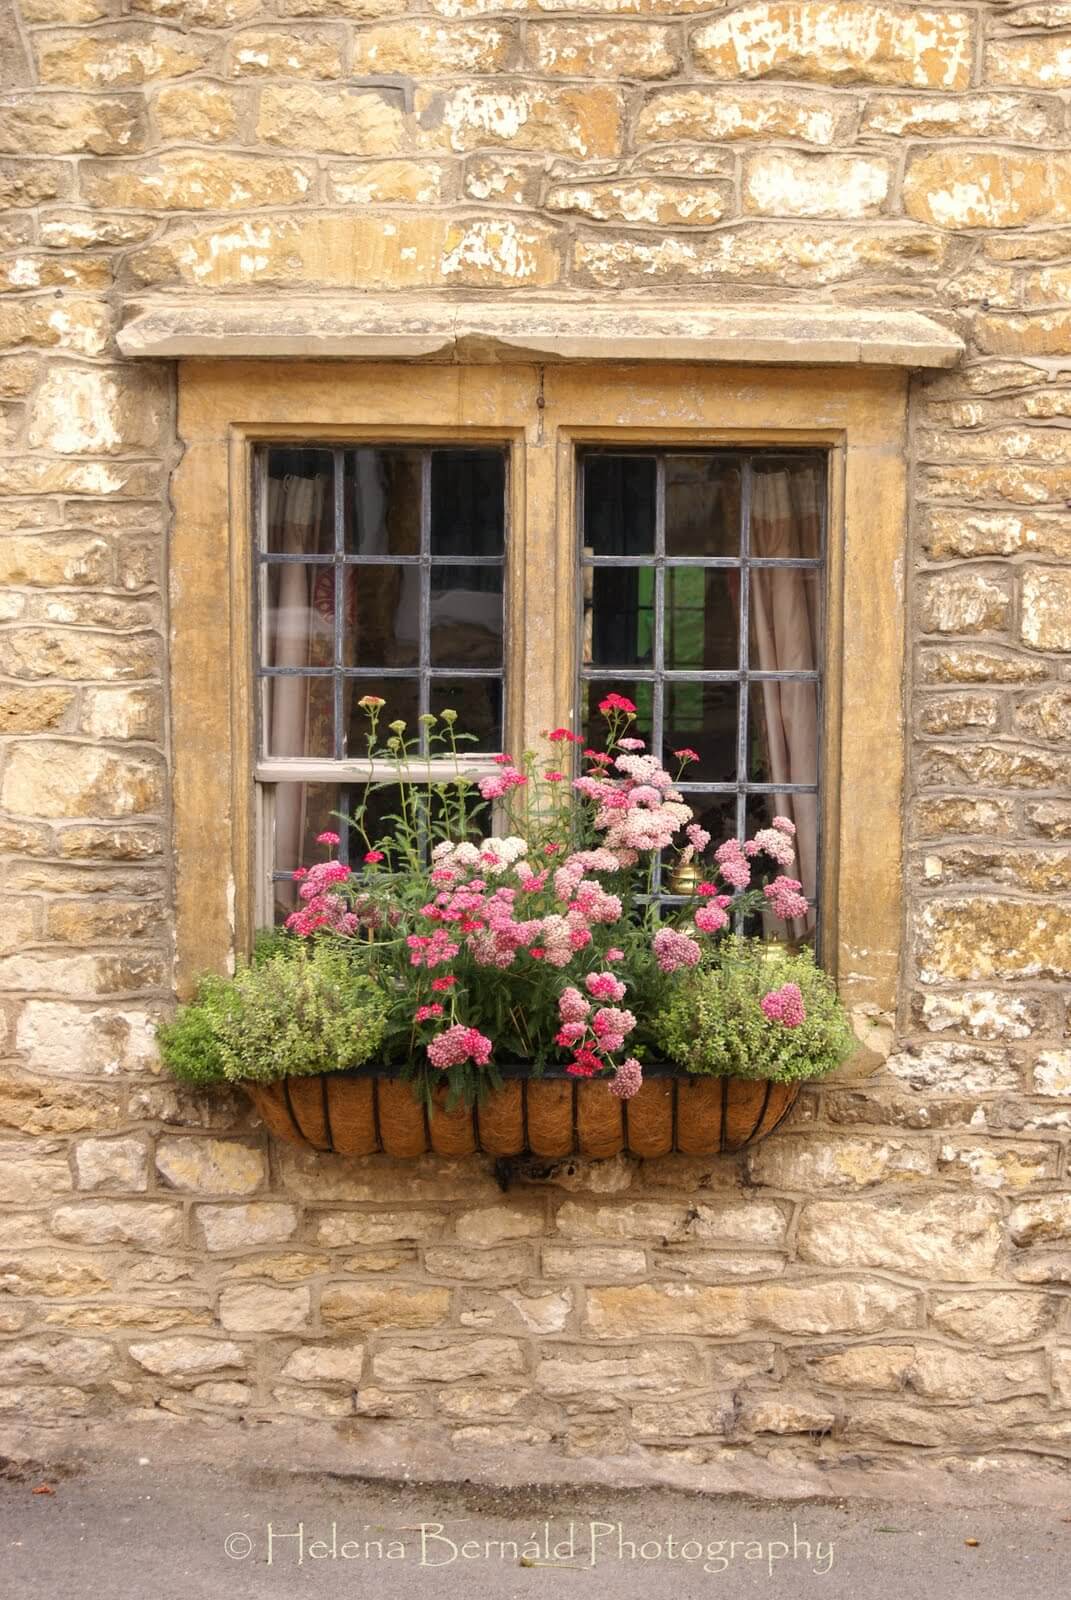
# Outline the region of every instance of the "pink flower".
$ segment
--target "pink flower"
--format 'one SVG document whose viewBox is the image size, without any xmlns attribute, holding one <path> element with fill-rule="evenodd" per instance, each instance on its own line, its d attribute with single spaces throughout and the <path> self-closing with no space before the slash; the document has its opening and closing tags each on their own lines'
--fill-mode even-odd
<svg viewBox="0 0 1071 1600">
<path fill-rule="evenodd" d="M 751 868 L 746 858 L 742 855 L 731 856 L 719 864 L 722 877 L 731 887 L 740 890 L 746 889 L 749 885 L 751 880 Z"/>
<path fill-rule="evenodd" d="M 710 832 L 693 822 L 686 827 L 686 835 L 696 851 L 700 853 L 705 850 L 710 841 Z"/>
<path fill-rule="evenodd" d="M 446 992 L 455 985 L 457 981 L 455 975 L 445 975 L 433 979 L 431 985 L 432 990 L 438 992 Z"/>
<path fill-rule="evenodd" d="M 340 835 L 333 831 L 328 830 L 318 834 L 316 842 L 324 845 L 335 846 L 340 843 Z"/>
<path fill-rule="evenodd" d="M 408 935 L 406 941 L 410 951 L 410 964 L 415 967 L 432 968 L 452 959 L 458 952 L 459 946 L 451 941 L 445 929 L 439 928 L 431 935 Z"/>
<path fill-rule="evenodd" d="M 665 973 L 670 973 L 684 967 L 695 967 L 701 958 L 700 946 L 690 937 L 671 928 L 661 928 L 652 940 L 652 949 L 660 970 Z"/>
<path fill-rule="evenodd" d="M 555 1043 L 564 1048 L 571 1048 L 577 1044 L 583 1039 L 587 1031 L 585 1023 L 581 1022 L 571 1022 L 563 1024 L 555 1037 Z"/>
<path fill-rule="evenodd" d="M 307 877 L 309 868 L 302 866 L 293 871 L 291 875 L 292 879 L 297 882 L 304 880 Z"/>
<path fill-rule="evenodd" d="M 414 1014 L 414 1022 L 419 1023 L 432 1018 L 440 1017 L 445 1013 L 442 1005 L 438 1003 L 420 1005 Z"/>
<path fill-rule="evenodd" d="M 780 867 L 791 867 L 795 859 L 795 848 L 790 837 L 783 831 L 773 828 L 758 830 L 750 843 L 777 862 Z"/>
<path fill-rule="evenodd" d="M 428 1059 L 433 1066 L 443 1069 L 462 1064 L 470 1059 L 478 1066 L 488 1065 L 493 1042 L 474 1028 L 455 1024 L 431 1040 L 427 1048 Z"/>
<path fill-rule="evenodd" d="M 802 884 L 797 880 L 779 875 L 773 882 L 765 886 L 763 892 L 776 916 L 781 919 L 787 921 L 803 918 L 807 916 L 809 909 L 808 901 L 801 893 Z"/>
<path fill-rule="evenodd" d="M 801 991 L 797 984 L 789 982 L 763 996 L 760 1006 L 764 1014 L 768 1019 L 779 1022 L 786 1027 L 798 1027 L 806 1020 L 806 1013 Z"/>
<path fill-rule="evenodd" d="M 716 897 L 719 893 L 717 884 L 709 882 L 703 882 L 698 885 L 695 892 L 699 898 L 707 898 Z"/>
<path fill-rule="evenodd" d="M 559 1015 L 563 1023 L 580 1023 L 585 1021 L 589 1014 L 591 1008 L 589 1003 L 576 987 L 571 986 L 564 989 L 559 997 L 558 1004 Z"/>
<path fill-rule="evenodd" d="M 370 850 L 364 854 L 363 861 L 368 864 L 373 864 L 381 862 L 385 859 L 383 852 L 376 850 Z"/>
<path fill-rule="evenodd" d="M 547 782 L 556 783 L 565 781 L 566 775 L 559 771 L 547 771 L 544 775 Z"/>
<path fill-rule="evenodd" d="M 600 1057 L 592 1050 L 585 1048 L 580 1048 L 575 1052 L 574 1059 L 566 1068 L 568 1074 L 587 1078 L 593 1076 L 602 1069 L 603 1063 Z"/>
<path fill-rule="evenodd" d="M 637 738 L 623 738 L 617 741 L 617 747 L 626 751 L 631 752 L 641 751 L 645 749 L 645 741 Z"/>
<path fill-rule="evenodd" d="M 599 704 L 598 709 L 604 716 L 613 711 L 619 711 L 633 716 L 636 712 L 636 707 L 630 700 L 614 691 L 605 697 Z"/>
<path fill-rule="evenodd" d="M 715 934 L 726 928 L 729 924 L 729 918 L 725 911 L 713 904 L 697 908 L 695 915 L 695 925 L 702 932 L 709 934 Z"/>
<path fill-rule="evenodd" d="M 369 694 L 360 698 L 357 703 L 360 708 L 365 709 L 372 709 L 382 707 L 387 702 L 381 697 Z"/>
<path fill-rule="evenodd" d="M 592 1029 L 601 1042 L 609 1036 L 621 1039 L 636 1027 L 636 1016 L 630 1011 L 611 1006 L 598 1008 L 592 1020 Z M 604 1043 L 603 1048 L 610 1049 L 618 1047 Z"/>
<path fill-rule="evenodd" d="M 609 972 L 601 973 L 589 973 L 585 979 L 585 988 L 592 997 L 599 1000 L 620 1001 L 626 993 L 626 985 Z"/>
<path fill-rule="evenodd" d="M 580 736 L 563 727 L 558 727 L 550 732 L 548 736 L 549 741 L 557 743 L 565 741 L 576 744 L 582 742 Z"/>
<path fill-rule="evenodd" d="M 638 1091 L 642 1085 L 643 1080 L 642 1067 L 638 1060 L 630 1057 L 618 1067 L 608 1086 L 610 1092 L 621 1099 L 631 1099 Z"/>
<path fill-rule="evenodd" d="M 699 753 L 689 747 L 686 747 L 672 752 L 675 758 L 685 762 L 696 761 L 700 759 Z"/>
<path fill-rule="evenodd" d="M 795 835 L 797 831 L 795 823 L 787 817 L 780 815 L 776 815 L 772 820 L 772 827 L 777 830 L 791 837 Z"/>
</svg>

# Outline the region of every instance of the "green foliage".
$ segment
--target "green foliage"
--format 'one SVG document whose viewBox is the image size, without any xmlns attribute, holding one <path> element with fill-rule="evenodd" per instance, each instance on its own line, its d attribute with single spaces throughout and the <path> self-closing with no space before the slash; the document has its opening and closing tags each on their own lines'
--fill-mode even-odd
<svg viewBox="0 0 1071 1600">
<path fill-rule="evenodd" d="M 654 1040 L 665 1055 L 692 1073 L 785 1081 L 818 1077 L 831 1071 L 856 1049 L 856 1041 L 831 979 L 816 965 L 809 950 L 794 954 L 762 941 L 730 938 L 723 941 L 710 964 L 694 970 L 676 985 L 667 1004 L 655 1015 L 652 1030 Z M 806 1013 L 804 1022 L 794 1028 L 766 1017 L 760 1006 L 763 996 L 787 983 L 796 983 L 801 992 Z"/>
<path fill-rule="evenodd" d="M 364 1063 L 377 1049 L 383 1037 L 387 1005 L 382 993 L 358 968 L 352 953 L 325 939 L 307 943 L 289 939 L 276 949 L 257 952 L 251 965 L 241 968 L 232 979 L 203 979 L 196 997 L 160 1035 L 164 1062 L 176 1076 L 194 1083 L 252 1080 L 266 1083 L 285 1077 L 343 1070 Z"/>
<path fill-rule="evenodd" d="M 174 1076 L 195 1086 L 217 1084 L 226 1080 L 223 1059 L 216 1028 L 217 1020 L 227 1006 L 232 980 L 207 976 L 200 981 L 194 1001 L 180 1008 L 173 1021 L 158 1028 L 157 1037 L 164 1063 Z"/>
</svg>

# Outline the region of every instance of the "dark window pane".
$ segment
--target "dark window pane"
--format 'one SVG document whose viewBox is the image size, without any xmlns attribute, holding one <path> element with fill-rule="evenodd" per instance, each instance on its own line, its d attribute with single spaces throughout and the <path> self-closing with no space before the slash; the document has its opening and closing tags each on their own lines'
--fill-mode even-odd
<svg viewBox="0 0 1071 1600">
<path fill-rule="evenodd" d="M 299 562 L 269 563 L 262 566 L 261 596 L 263 636 L 261 645 L 263 665 L 274 667 L 331 667 L 334 662 L 334 591 L 335 569 L 328 564 Z"/>
<path fill-rule="evenodd" d="M 420 571 L 418 567 L 375 563 L 346 568 L 348 599 L 344 648 L 344 665 L 361 667 L 402 667 L 419 664 L 419 595 Z"/>
<path fill-rule="evenodd" d="M 669 670 L 738 670 L 740 573 L 736 569 L 714 568 L 670 568 L 665 573 L 664 667 Z"/>
<path fill-rule="evenodd" d="M 590 594 L 590 605 L 586 599 L 583 623 L 583 659 L 585 664 L 603 667 L 649 666 L 653 663 L 654 641 L 654 599 L 655 577 L 654 568 L 600 567 L 585 568 L 585 592 Z"/>
<path fill-rule="evenodd" d="M 459 555 L 502 556 L 505 543 L 505 523 L 506 455 L 502 449 L 433 450 L 431 458 L 430 552 L 433 556 Z"/>
<path fill-rule="evenodd" d="M 774 459 L 767 462 L 756 461 L 753 474 L 750 538 L 750 553 L 754 556 L 813 559 L 821 556 L 821 508 L 824 490 L 824 469 L 819 461 Z"/>
<path fill-rule="evenodd" d="M 666 458 L 666 478 L 665 535 L 667 555 L 697 557 L 738 557 L 740 553 L 740 472 L 737 466 L 717 456 L 708 454 L 692 456 L 670 455 Z"/>
<path fill-rule="evenodd" d="M 348 730 L 345 754 L 352 758 L 364 756 L 367 752 L 368 717 L 358 702 L 366 695 L 380 695 L 386 702 L 378 714 L 378 744 L 381 749 L 392 735 L 389 724 L 399 719 L 406 723 L 404 737 L 411 742 L 419 737 L 419 680 L 415 676 L 402 678 L 346 678 L 343 684 L 343 722 Z"/>
<path fill-rule="evenodd" d="M 344 547 L 348 553 L 369 556 L 418 555 L 420 547 L 421 453 L 416 450 L 362 447 L 345 451 L 344 506 Z"/>
<path fill-rule="evenodd" d="M 751 683 L 749 693 L 749 781 L 761 783 L 818 784 L 818 693 L 815 681 L 767 680 Z"/>
<path fill-rule="evenodd" d="M 686 769 L 688 782 L 730 782 L 736 780 L 739 690 L 736 683 L 683 683 L 672 681 L 665 684 L 664 739 L 665 760 L 670 761 L 674 750 L 687 747 L 695 750 L 700 758 L 698 762 L 691 762 Z"/>
<path fill-rule="evenodd" d="M 430 572 L 430 662 L 433 667 L 501 667 L 503 655 L 503 568 L 499 566 L 437 566 Z"/>
<path fill-rule="evenodd" d="M 477 751 L 496 752 L 502 750 L 502 680 L 498 677 L 476 678 L 451 678 L 447 673 L 432 678 L 430 688 L 430 712 L 440 716 L 446 708 L 457 711 L 456 732 L 471 736 L 458 745 L 462 753 Z M 436 754 L 441 753 L 441 747 L 436 746 Z"/>
<path fill-rule="evenodd" d="M 653 683 L 637 682 L 616 677 L 587 681 L 581 686 L 584 696 L 581 731 L 585 745 L 602 751 L 605 747 L 607 734 L 606 718 L 598 711 L 599 704 L 608 694 L 615 693 L 631 701 L 637 707 L 637 716 L 628 728 L 628 736 L 644 739 L 649 747 L 652 739 L 653 711 Z"/>
<path fill-rule="evenodd" d="M 266 550 L 270 553 L 315 555 L 332 553 L 334 549 L 333 516 L 333 456 L 331 450 L 285 447 L 271 447 L 266 452 L 265 521 L 264 534 Z"/>
<path fill-rule="evenodd" d="M 752 568 L 750 574 L 750 666 L 757 670 L 815 670 L 819 667 L 821 587 L 819 570 L 814 568 Z"/>
<path fill-rule="evenodd" d="M 597 556 L 638 556 L 653 554 L 655 546 L 656 465 L 654 457 L 592 454 L 584 457 L 584 518 L 583 541 L 587 553 Z"/>
</svg>

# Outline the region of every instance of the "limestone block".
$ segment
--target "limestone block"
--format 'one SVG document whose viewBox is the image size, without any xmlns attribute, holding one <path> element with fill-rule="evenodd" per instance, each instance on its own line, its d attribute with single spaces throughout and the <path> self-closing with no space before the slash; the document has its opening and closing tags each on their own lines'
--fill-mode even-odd
<svg viewBox="0 0 1071 1600">
<path fill-rule="evenodd" d="M 528 24 L 525 44 L 529 61 L 536 74 L 554 77 L 607 78 L 616 81 L 661 79 L 672 75 L 680 64 L 680 49 L 670 28 L 640 23 L 615 23 L 562 21 Z"/>
<path fill-rule="evenodd" d="M 927 902 L 916 917 L 916 955 L 920 978 L 924 983 L 997 981 L 1039 977 L 1065 979 L 1071 976 L 1071 912 L 1065 902 L 1015 901 L 1003 896 L 1000 900 L 979 896 L 960 899 L 940 899 Z"/>
<path fill-rule="evenodd" d="M 321 1299 L 321 1315 L 325 1326 L 347 1332 L 360 1332 L 378 1329 L 417 1329 L 437 1327 L 448 1318 L 451 1297 L 448 1288 L 424 1287 L 397 1284 L 388 1287 L 350 1283 L 336 1283 L 325 1286 Z"/>
<path fill-rule="evenodd" d="M 359 75 L 405 75 L 419 78 L 472 73 L 498 73 L 509 69 L 516 52 L 516 39 L 512 33 L 496 24 L 474 24 L 449 27 L 433 23 L 385 23 L 355 33 L 352 72 Z"/>
<path fill-rule="evenodd" d="M 268 1332 L 298 1332 L 307 1328 L 310 1312 L 310 1293 L 307 1287 L 282 1288 L 255 1284 L 229 1284 L 221 1290 L 219 1304 L 219 1321 L 229 1332 L 257 1334 Z"/>
<path fill-rule="evenodd" d="M 298 1213 L 292 1205 L 276 1203 L 252 1203 L 228 1205 L 199 1205 L 194 1208 L 194 1220 L 202 1235 L 207 1249 L 211 1251 L 237 1251 L 255 1246 L 277 1244 L 292 1238 L 298 1226 Z M 265 1258 L 255 1257 L 250 1264 L 254 1267 Z"/>
<path fill-rule="evenodd" d="M 66 94 L 42 95 L 17 94 L 0 97 L 0 152 L 44 156 L 79 154 L 106 155 L 130 154 L 142 148 L 145 141 L 145 118 L 137 97 L 86 97 Z"/>
<path fill-rule="evenodd" d="M 619 182 L 588 182 L 578 185 L 556 184 L 548 190 L 545 202 L 546 209 L 552 212 L 573 213 L 598 221 L 614 221 L 634 225 L 665 226 L 708 226 L 720 219 L 732 205 L 732 190 L 729 184 L 674 183 L 638 176 Z"/>
<path fill-rule="evenodd" d="M 263 1151 L 233 1140 L 189 1138 L 164 1138 L 157 1145 L 155 1165 L 157 1174 L 164 1184 L 183 1191 L 197 1193 L 245 1195 L 254 1192 L 264 1184 L 268 1172 Z"/>
<path fill-rule="evenodd" d="M 544 1232 L 544 1216 L 541 1208 L 526 1209 L 504 1206 L 465 1211 L 456 1216 L 455 1227 L 457 1238 L 464 1245 L 481 1247 L 498 1244 L 508 1240 L 537 1237 Z"/>
<path fill-rule="evenodd" d="M 161 88 L 155 95 L 152 105 L 156 125 L 163 140 L 202 143 L 216 143 L 234 138 L 244 104 L 243 92 L 236 93 L 214 84 L 190 83 Z M 151 230 L 145 230 L 134 242 L 139 242 Z"/>
<path fill-rule="evenodd" d="M 601 86 L 559 88 L 499 79 L 492 88 L 466 84 L 448 91 L 418 90 L 415 105 L 418 122 L 429 138 L 434 134 L 450 149 L 457 152 L 498 145 L 588 159 L 616 156 L 620 149 L 623 121 L 623 102 L 619 89 Z"/>
<path fill-rule="evenodd" d="M 147 1371 L 171 1379 L 183 1379 L 200 1377 L 206 1373 L 245 1366 L 245 1355 L 241 1347 L 230 1341 L 199 1338 L 177 1337 L 130 1344 L 129 1348 L 132 1359 Z"/>
<path fill-rule="evenodd" d="M 443 197 L 446 167 L 441 163 L 398 159 L 355 162 L 328 166 L 326 177 L 328 202 L 341 205 L 372 206 L 378 204 L 401 204 L 428 205 L 438 203 Z M 473 197 L 485 199 L 490 196 L 485 194 Z"/>
<path fill-rule="evenodd" d="M 408 1344 L 397 1342 L 381 1347 L 372 1358 L 372 1370 L 377 1382 L 391 1384 L 455 1382 L 469 1378 L 484 1377 L 495 1379 L 519 1375 L 526 1368 L 522 1348 L 517 1341 L 508 1339 L 476 1338 L 452 1344 Z"/>
<path fill-rule="evenodd" d="M 1024 643 L 1038 650 L 1064 652 L 1071 651 L 1071 573 L 1059 568 L 1030 567 L 1022 575 L 1020 632 Z"/>
<path fill-rule="evenodd" d="M 1012 716 L 1017 731 L 1027 738 L 1059 744 L 1071 743 L 1071 689 L 1057 689 L 1022 698 L 1013 705 Z"/>
<path fill-rule="evenodd" d="M 344 37 L 340 31 L 323 29 L 297 31 L 250 28 L 231 36 L 226 49 L 226 71 L 232 78 L 289 77 L 304 79 L 329 79 L 343 76 Z M 356 59 L 352 71 L 363 74 L 376 69 L 358 67 Z"/>
<path fill-rule="evenodd" d="M 1033 1066 L 1033 1088 L 1035 1093 L 1048 1096 L 1071 1097 L 1071 1049 L 1055 1049 L 1040 1052 Z"/>
<path fill-rule="evenodd" d="M 678 140 L 697 140 L 722 143 L 753 139 L 789 139 L 813 146 L 828 147 L 851 138 L 858 112 L 850 100 L 794 90 L 781 85 L 743 86 L 660 89 L 649 96 L 636 123 L 639 142 L 661 143 Z"/>
<path fill-rule="evenodd" d="M 145 1142 L 136 1136 L 111 1139 L 83 1139 L 74 1144 L 72 1151 L 77 1188 L 84 1191 L 115 1189 L 127 1192 L 142 1192 L 148 1187 L 148 1151 Z"/>
<path fill-rule="evenodd" d="M 257 132 L 259 140 L 293 150 L 356 155 L 389 155 L 403 150 L 403 118 L 396 92 L 367 89 L 327 88 L 310 85 L 268 84 L 260 96 Z"/>
<path fill-rule="evenodd" d="M 588 1404 L 598 1397 L 612 1397 L 612 1404 L 631 1394 L 654 1393 L 661 1396 L 695 1388 L 698 1376 L 694 1351 L 682 1345 L 602 1346 L 588 1341 L 577 1345 L 560 1344 L 546 1345 L 537 1367 L 536 1387 L 553 1396 L 582 1396 Z"/>
<path fill-rule="evenodd" d="M 785 151 L 769 151 L 745 157 L 742 200 L 746 211 L 769 216 L 842 219 L 861 219 L 878 215 L 884 210 L 892 174 L 888 160 L 872 157 L 809 154 Z"/>
<path fill-rule="evenodd" d="M 338 1383 L 356 1387 L 360 1384 L 366 1346 L 360 1342 L 352 1341 L 338 1344 L 300 1346 L 291 1353 L 282 1370 L 282 1378 L 299 1383 Z"/>
<path fill-rule="evenodd" d="M 928 1030 L 935 1033 L 954 1033 L 981 1040 L 1025 1039 L 1044 1024 L 1046 1013 L 1037 998 L 1004 993 L 995 989 L 940 993 L 929 993 L 916 996 L 913 1003 L 917 1020 Z"/>
<path fill-rule="evenodd" d="M 625 1336 L 638 1333 L 685 1334 L 700 1333 L 710 1337 L 727 1338 L 767 1329 L 798 1335 L 873 1332 L 892 1327 L 912 1326 L 917 1312 L 917 1297 L 910 1291 L 882 1281 L 855 1278 L 823 1281 L 782 1282 L 725 1287 L 703 1287 L 692 1283 L 590 1288 L 587 1294 L 586 1328 L 597 1335 Z"/>
<path fill-rule="evenodd" d="M 40 82 L 90 89 L 120 89 L 187 75 L 203 68 L 209 59 L 210 43 L 205 36 L 134 23 L 90 31 L 56 31 L 37 34 L 34 41 Z"/>
<path fill-rule="evenodd" d="M 169 1204 L 150 1201 L 138 1202 L 100 1201 L 60 1206 L 52 1216 L 51 1227 L 58 1238 L 78 1243 L 95 1244 L 123 1243 L 139 1248 L 160 1250 L 179 1245 L 182 1239 L 182 1214 L 180 1208 Z"/>
<path fill-rule="evenodd" d="M 1009 1234 L 1014 1244 L 1021 1246 L 1062 1242 L 1071 1238 L 1071 1194 L 1053 1194 L 1019 1202 L 1012 1210 L 1009 1217 Z"/>
<path fill-rule="evenodd" d="M 31 743 L 16 743 L 11 747 L 0 785 L 0 804 L 11 813 L 47 819 L 92 816 L 119 818 L 158 810 L 162 802 L 163 775 L 160 759 L 144 755 L 122 754 L 97 747 L 62 741 L 38 740 Z"/>
<path fill-rule="evenodd" d="M 827 1138 L 811 1133 L 798 1138 L 784 1138 L 760 1144 L 749 1152 L 748 1171 L 750 1181 L 768 1187 L 812 1193 L 825 1189 L 861 1189 L 883 1182 L 898 1183 L 926 1177 L 932 1168 L 932 1157 L 927 1147 L 900 1141 L 852 1138 Z"/>
<path fill-rule="evenodd" d="M 937 1293 L 933 1298 L 930 1309 L 930 1322 L 933 1327 L 973 1345 L 999 1345 L 1024 1343 L 1040 1337 L 1053 1325 L 1058 1303 L 1050 1296 L 1008 1292 L 982 1292 L 978 1293 Z"/>
<path fill-rule="evenodd" d="M 319 1213 L 315 1220 L 314 1236 L 318 1244 L 329 1247 L 363 1244 L 373 1245 L 388 1242 L 423 1242 L 438 1237 L 445 1227 L 445 1216 L 437 1211 L 376 1211 L 363 1212 L 352 1211 Z"/>
<path fill-rule="evenodd" d="M 993 39 L 987 44 L 984 57 L 984 75 L 986 83 L 1034 87 L 1056 90 L 1071 86 L 1071 47 L 1065 39 L 1056 41 L 1043 37 Z"/>
<path fill-rule="evenodd" d="M 948 572 L 927 579 L 920 589 L 919 623 L 924 633 L 972 634 L 986 632 L 1002 631 L 1008 623 L 1011 601 L 1007 586 L 980 572 L 960 573 Z"/>
<path fill-rule="evenodd" d="M 199 151 L 175 151 L 137 164 L 98 162 L 83 171 L 82 186 L 85 197 L 93 204 L 166 211 L 231 211 L 284 206 L 302 202 L 311 194 L 314 178 L 313 168 L 308 164 L 267 157 L 214 153 L 209 160 Z"/>
<path fill-rule="evenodd" d="M 1000 1248 L 999 1206 L 990 1196 L 938 1195 L 891 1200 L 816 1201 L 805 1206 L 799 1224 L 798 1246 L 801 1259 L 829 1267 L 854 1268 L 874 1267 L 932 1277 L 962 1278 L 989 1275 L 995 1271 Z"/>
</svg>

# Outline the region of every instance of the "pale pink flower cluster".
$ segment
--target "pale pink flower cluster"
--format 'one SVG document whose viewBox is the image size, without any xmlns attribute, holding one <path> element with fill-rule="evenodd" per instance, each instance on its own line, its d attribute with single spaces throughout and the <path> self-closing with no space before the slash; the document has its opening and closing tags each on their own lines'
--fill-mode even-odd
<svg viewBox="0 0 1071 1600">
<path fill-rule="evenodd" d="M 302 905 L 288 916 L 285 923 L 287 930 L 307 937 L 320 929 L 348 935 L 354 934 L 360 926 L 360 918 L 343 896 L 335 891 L 337 887 L 353 882 L 349 869 L 341 862 L 330 861 L 298 869 L 291 875 L 300 885 L 298 892 Z"/>
<path fill-rule="evenodd" d="M 744 853 L 744 848 L 738 839 L 733 838 L 726 841 L 715 850 L 715 860 L 720 870 L 720 875 L 729 886 L 738 890 L 743 890 L 749 887 L 751 879 L 751 867 Z"/>
<path fill-rule="evenodd" d="M 768 992 L 760 1001 L 761 1010 L 768 1019 L 777 1021 L 787 1027 L 798 1027 L 806 1020 L 806 1012 L 801 991 L 797 984 L 788 981 L 778 989 Z"/>
<path fill-rule="evenodd" d="M 751 857 L 763 852 L 783 868 L 791 867 L 795 860 L 795 848 L 791 836 L 778 828 L 760 829 L 744 846 L 745 853 Z"/>
<path fill-rule="evenodd" d="M 726 911 L 715 901 L 700 907 L 696 910 L 694 919 L 696 927 L 699 931 L 711 935 L 719 933 L 729 926 L 730 919 Z"/>
<path fill-rule="evenodd" d="M 568 986 L 561 992 L 558 1002 L 560 1027 L 555 1039 L 560 1048 L 573 1050 L 574 1060 L 567 1069 L 574 1076 L 591 1076 L 612 1063 L 606 1059 L 622 1047 L 627 1036 L 636 1026 L 636 1017 L 632 1012 L 614 1005 L 599 1006 L 593 1013 L 592 1003 L 574 986 Z M 584 985 L 595 998 L 622 999 L 626 987 L 609 972 L 588 974 Z"/>
<path fill-rule="evenodd" d="M 765 886 L 763 892 L 770 904 L 771 909 L 778 918 L 787 921 L 806 917 L 809 910 L 808 900 L 801 893 L 802 885 L 798 880 L 781 875 Z"/>
<path fill-rule="evenodd" d="M 693 967 L 698 964 L 701 956 L 700 946 L 688 935 L 671 928 L 663 927 L 656 933 L 652 942 L 652 949 L 659 967 L 663 973 L 671 973 L 682 968 Z"/>
<path fill-rule="evenodd" d="M 624 998 L 627 986 L 611 972 L 605 971 L 597 973 L 589 973 L 584 980 L 588 994 L 599 1000 L 616 1002 Z"/>
<path fill-rule="evenodd" d="M 490 1061 L 492 1041 L 476 1029 L 459 1024 L 454 1024 L 435 1037 L 427 1047 L 428 1058 L 432 1065 L 444 1070 L 461 1064 L 471 1059 L 476 1066 L 485 1066 Z"/>
<path fill-rule="evenodd" d="M 630 1057 L 618 1067 L 608 1086 L 610 1093 L 621 1099 L 630 1099 L 642 1088 L 643 1074 L 640 1062 L 635 1057 Z"/>
</svg>

